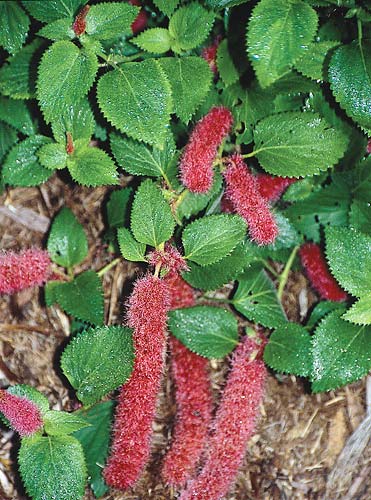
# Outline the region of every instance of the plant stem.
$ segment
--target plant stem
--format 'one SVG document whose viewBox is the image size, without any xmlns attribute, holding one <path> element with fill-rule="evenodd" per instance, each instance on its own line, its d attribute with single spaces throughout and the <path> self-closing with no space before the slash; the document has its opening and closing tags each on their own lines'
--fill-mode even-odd
<svg viewBox="0 0 371 500">
<path fill-rule="evenodd" d="M 204 294 L 204 295 L 201 296 L 202 299 L 207 300 L 211 300 L 219 302 L 228 303 L 233 303 L 233 300 L 222 298 L 218 298 Z"/>
<path fill-rule="evenodd" d="M 296 246 L 292 251 L 287 262 L 283 271 L 279 278 L 279 285 L 277 294 L 279 301 L 280 299 L 281 302 L 284 289 L 287 283 L 288 278 L 290 270 L 294 261 L 296 254 L 300 246 Z"/>
<path fill-rule="evenodd" d="M 101 269 L 98 271 L 97 272 L 98 276 L 101 277 L 112 268 L 114 267 L 120 262 L 121 258 L 117 258 L 115 259 L 106 265 Z"/>
<path fill-rule="evenodd" d="M 268 261 L 264 259 L 260 259 L 264 266 L 271 274 L 277 278 L 279 277 L 279 273 L 276 272 L 274 268 L 270 265 Z"/>
</svg>

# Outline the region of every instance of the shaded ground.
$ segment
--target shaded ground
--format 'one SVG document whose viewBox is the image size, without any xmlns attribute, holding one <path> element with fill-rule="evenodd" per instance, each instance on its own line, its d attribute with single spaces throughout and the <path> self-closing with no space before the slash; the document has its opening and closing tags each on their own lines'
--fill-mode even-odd
<svg viewBox="0 0 371 500">
<path fill-rule="evenodd" d="M 343 484 L 338 480 L 326 491 L 327 479 L 348 436 L 354 431 L 365 416 L 365 383 L 361 382 L 340 390 L 313 396 L 303 381 L 294 377 L 278 376 L 271 373 L 267 385 L 267 392 L 257 433 L 249 444 L 244 465 L 228 500 L 275 499 L 369 499 L 371 488 L 371 454 L 366 452 L 348 476 L 340 473 Z M 57 308 L 46 308 L 43 304 L 42 293 L 35 289 L 12 296 L 0 298 L 0 387 L 18 383 L 26 383 L 35 387 L 48 397 L 53 408 L 70 410 L 73 404 L 58 375 L 58 348 L 69 336 L 69 322 L 67 316 Z M 88 234 L 90 253 L 80 270 L 99 269 L 112 259 L 99 239 L 104 227 L 101 210 L 109 188 L 90 189 L 68 186 L 55 177 L 40 188 L 14 189 L 0 197 L 0 249 L 19 249 L 43 244 L 50 219 L 63 204 L 69 206 L 83 224 Z M 172 393 L 171 382 L 166 374 L 156 423 L 153 447 L 153 459 L 137 487 L 129 493 L 112 493 L 103 500 L 156 499 L 175 499 L 177 494 L 163 485 L 160 478 L 161 459 L 168 445 L 175 408 Z M 121 324 L 123 313 L 123 298 L 139 268 L 122 262 L 104 276 L 106 323 Z M 2 428 L 0 432 L 0 500 L 24 499 L 13 464 L 17 442 L 12 433 Z M 315 298 L 302 274 L 292 272 L 284 297 L 284 305 L 290 318 L 299 321 Z M 210 367 L 216 399 L 228 364 L 212 362 Z M 86 500 L 93 497 L 87 491 Z"/>
</svg>

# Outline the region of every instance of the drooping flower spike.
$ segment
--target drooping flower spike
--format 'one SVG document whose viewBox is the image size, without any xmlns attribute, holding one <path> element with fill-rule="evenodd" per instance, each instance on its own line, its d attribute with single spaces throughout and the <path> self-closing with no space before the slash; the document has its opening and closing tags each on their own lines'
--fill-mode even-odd
<svg viewBox="0 0 371 500">
<path fill-rule="evenodd" d="M 266 174 L 258 174 L 256 177 L 258 190 L 261 196 L 268 201 L 272 203 L 278 200 L 288 186 L 297 181 L 297 178 L 288 178 L 277 176 L 273 176 Z"/>
<path fill-rule="evenodd" d="M 9 422 L 12 428 L 22 437 L 31 435 L 42 428 L 43 424 L 39 408 L 32 402 L 25 398 L 11 394 L 5 390 L 0 389 L 0 411 Z"/>
</svg>

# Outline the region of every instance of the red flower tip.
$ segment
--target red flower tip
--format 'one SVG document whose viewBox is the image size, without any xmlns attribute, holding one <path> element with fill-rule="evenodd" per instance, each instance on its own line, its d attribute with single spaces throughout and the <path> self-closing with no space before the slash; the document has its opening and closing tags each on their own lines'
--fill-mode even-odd
<svg viewBox="0 0 371 500">
<path fill-rule="evenodd" d="M 256 177 L 258 190 L 261 196 L 269 202 L 273 202 L 277 201 L 288 186 L 297 181 L 297 178 L 286 178 L 278 176 L 271 176 L 267 174 L 258 174 Z"/>
<path fill-rule="evenodd" d="M 67 144 L 66 145 L 66 153 L 69 155 L 73 153 L 75 148 L 74 149 L 74 145 L 72 135 L 70 132 L 67 132 L 66 135 Z"/>
<path fill-rule="evenodd" d="M 43 424 L 40 411 L 34 403 L 23 397 L 13 395 L 4 390 L 0 390 L 0 411 L 9 422 L 12 428 L 19 433 L 20 436 L 28 436 L 39 430 Z"/>
<path fill-rule="evenodd" d="M 258 188 L 256 178 L 244 162 L 240 155 L 236 154 L 231 156 L 228 168 L 224 173 L 226 184 L 226 195 L 229 199 L 233 207 L 235 212 L 245 219 L 249 227 L 249 232 L 251 239 L 259 245 L 265 245 L 273 243 L 278 235 L 278 228 L 274 217 L 270 210 L 267 202 L 260 194 Z"/>
<path fill-rule="evenodd" d="M 38 249 L 28 249 L 19 253 L 9 252 L 0 254 L 0 294 L 11 294 L 29 287 L 42 285 L 48 280 L 51 274 L 50 264 L 51 265 L 49 254 L 45 251 Z"/>
<path fill-rule="evenodd" d="M 143 30 L 147 26 L 148 20 L 148 18 L 146 12 L 142 9 L 141 9 L 138 15 L 132 24 L 131 27 L 133 34 L 136 34 Z M 138 0 L 129 0 L 129 4 L 140 7 L 142 6 L 142 3 Z"/>
<path fill-rule="evenodd" d="M 219 45 L 221 41 L 221 37 L 219 35 L 210 46 L 204 48 L 201 53 L 201 57 L 206 60 L 209 65 L 210 69 L 216 74 L 218 71 L 217 64 L 216 59 L 217 61 L 217 50 Z"/>
<path fill-rule="evenodd" d="M 367 144 L 366 148 L 366 152 L 369 154 L 371 154 L 371 138 L 369 138 Z"/>
<path fill-rule="evenodd" d="M 216 157 L 218 148 L 231 129 L 233 122 L 233 116 L 229 109 L 221 106 L 212 108 L 196 125 L 184 150 L 180 164 L 181 179 L 183 184 L 191 191 L 197 193 L 202 193 L 206 192 L 211 188 L 213 180 L 213 163 Z"/>
<path fill-rule="evenodd" d="M 74 32 L 76 36 L 79 36 L 85 33 L 86 27 L 86 17 L 90 9 L 90 5 L 85 5 L 81 10 L 76 17 L 72 27 Z"/>
<path fill-rule="evenodd" d="M 346 292 L 341 288 L 335 279 L 331 274 L 325 258 L 319 245 L 312 243 L 306 243 L 300 247 L 299 254 L 302 265 L 313 287 L 319 294 L 322 299 L 337 301 L 342 301 L 347 300 L 348 296 Z"/>
<path fill-rule="evenodd" d="M 195 293 L 193 288 L 179 276 L 175 274 L 170 274 L 165 277 L 165 280 L 169 288 L 171 298 L 170 303 L 170 309 L 176 309 L 188 307 L 191 307 L 195 305 Z"/>
<path fill-rule="evenodd" d="M 151 265 L 155 266 L 160 264 L 163 269 L 169 274 L 176 274 L 180 272 L 188 269 L 187 263 L 183 257 L 180 253 L 175 247 L 166 242 L 164 251 L 159 250 L 155 250 L 148 255 L 148 261 Z"/>
</svg>

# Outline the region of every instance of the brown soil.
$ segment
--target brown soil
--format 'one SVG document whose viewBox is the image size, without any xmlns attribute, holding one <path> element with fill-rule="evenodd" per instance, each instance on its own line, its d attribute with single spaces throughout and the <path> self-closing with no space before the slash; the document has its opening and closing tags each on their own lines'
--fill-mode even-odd
<svg viewBox="0 0 371 500">
<path fill-rule="evenodd" d="M 330 485 L 328 478 L 346 441 L 365 416 L 365 400 L 366 382 L 361 382 L 326 394 L 312 395 L 304 380 L 270 373 L 267 390 L 257 433 L 249 443 L 244 463 L 234 488 L 226 498 L 230 500 L 271 499 L 356 499 L 365 500 L 370 498 L 371 484 L 370 473 L 371 469 L 370 452 L 362 454 L 347 474 L 340 468 Z M 45 308 L 40 290 L 35 289 L 0 299 L 0 387 L 16 383 L 25 383 L 34 386 L 48 397 L 53 409 L 70 410 L 73 404 L 58 375 L 58 358 L 55 352 L 69 334 L 69 319 L 58 307 Z M 100 238 L 103 230 L 102 205 L 111 188 L 90 189 L 78 187 L 69 187 L 55 176 L 40 188 L 12 189 L 0 197 L 0 249 L 20 249 L 44 244 L 50 220 L 62 205 L 70 206 L 88 232 L 90 253 L 80 270 L 99 269 L 112 259 L 104 247 Z M 156 499 L 175 499 L 177 495 L 162 483 L 159 472 L 162 458 L 168 446 L 175 409 L 170 380 L 166 373 L 160 400 L 153 445 L 153 458 L 140 482 L 130 493 L 110 493 L 103 500 Z M 104 276 L 106 323 L 118 324 L 122 323 L 124 298 L 133 279 L 140 269 L 122 262 Z M 0 432 L 0 500 L 24 499 L 14 465 L 17 442 L 13 433 L 2 428 Z M 298 273 L 291 273 L 284 297 L 284 306 L 291 320 L 300 320 L 315 299 L 304 277 Z M 210 366 L 216 399 L 229 363 L 211 362 Z M 368 433 L 360 436 L 362 442 L 368 439 Z M 86 500 L 94 497 L 87 491 Z"/>
</svg>

